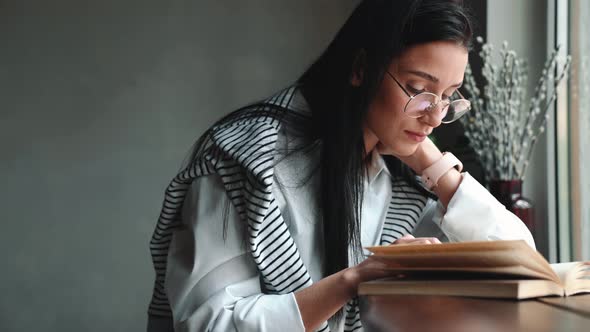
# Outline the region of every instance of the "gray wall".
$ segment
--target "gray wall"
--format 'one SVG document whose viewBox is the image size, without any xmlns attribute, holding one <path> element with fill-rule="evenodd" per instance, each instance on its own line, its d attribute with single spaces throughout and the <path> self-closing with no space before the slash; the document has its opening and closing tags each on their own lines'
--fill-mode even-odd
<svg viewBox="0 0 590 332">
<path fill-rule="evenodd" d="M 0 0 L 0 212 L 2 227 L 0 234 L 1 269 L 0 278 L 0 331 L 142 331 L 145 325 L 145 312 L 154 278 L 148 253 L 148 242 L 160 207 L 163 190 L 193 142 L 213 121 L 234 108 L 270 93 L 292 82 L 323 49 L 357 1 L 353 0 L 256 1 L 108 0 L 56 0 L 52 1 Z M 508 39 L 517 50 L 532 57 L 532 68 L 538 67 L 537 53 L 545 50 L 542 14 L 532 0 L 519 2 L 489 0 L 488 35 L 491 40 Z M 532 194 L 539 191 L 530 180 L 526 187 L 541 210 L 544 203 Z"/>
<path fill-rule="evenodd" d="M 256 1 L 108 0 L 60 0 L 50 1 L 0 0 L 0 205 L 2 229 L 0 233 L 1 270 L 0 277 L 0 331 L 143 331 L 153 277 L 148 251 L 148 242 L 158 214 L 164 188 L 176 171 L 194 140 L 217 118 L 240 105 L 265 96 L 293 82 L 324 48 L 357 1 L 353 0 Z"/>
</svg>

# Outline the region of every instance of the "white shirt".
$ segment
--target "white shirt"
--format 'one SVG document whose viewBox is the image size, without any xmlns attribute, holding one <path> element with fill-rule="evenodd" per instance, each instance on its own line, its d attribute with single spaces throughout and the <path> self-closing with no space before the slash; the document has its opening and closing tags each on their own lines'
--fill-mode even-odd
<svg viewBox="0 0 590 332">
<path fill-rule="evenodd" d="M 266 295 L 262 293 L 257 269 L 247 248 L 245 226 L 229 200 L 218 175 L 209 175 L 198 178 L 192 183 L 183 207 L 183 223 L 187 226 L 175 232 L 169 252 L 166 276 L 166 290 L 170 297 L 176 331 L 304 331 L 302 319 L 293 293 L 281 295 Z M 508 239 L 525 239 L 534 249 L 534 241 L 529 231 L 519 219 L 507 210 L 482 186 L 467 173 L 463 173 L 462 182 L 450 202 L 446 211 L 440 203 L 429 199 L 417 229 L 424 233 L 418 236 L 432 236 L 442 232 L 451 242 Z M 283 217 L 288 226 L 303 261 L 314 281 L 320 280 L 322 263 L 319 258 L 323 249 L 317 205 L 312 188 L 318 184 L 318 175 L 313 173 L 313 155 L 294 154 L 280 161 L 275 168 L 275 183 L 273 193 L 277 200 Z M 363 246 L 379 245 L 380 234 L 391 193 L 391 177 L 380 155 L 374 153 L 369 168 L 369 176 L 365 182 L 361 221 L 361 242 Z M 228 220 L 225 242 L 223 238 L 223 217 L 227 213 Z M 309 182 L 302 186 L 302 180 L 312 172 Z M 342 325 L 329 327 L 334 331 L 342 331 Z"/>
</svg>

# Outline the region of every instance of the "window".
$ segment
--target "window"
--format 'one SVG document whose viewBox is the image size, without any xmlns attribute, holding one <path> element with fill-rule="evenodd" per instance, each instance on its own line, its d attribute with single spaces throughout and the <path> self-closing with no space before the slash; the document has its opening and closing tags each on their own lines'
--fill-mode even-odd
<svg viewBox="0 0 590 332">
<path fill-rule="evenodd" d="M 590 141 L 590 25 L 587 18 L 590 17 L 590 1 L 582 0 L 569 0 L 569 52 L 572 57 L 572 64 L 569 91 L 569 111 L 570 167 L 571 223 L 572 245 L 572 258 L 576 260 L 590 260 L 590 172 L 590 149 L 587 145 Z"/>
<path fill-rule="evenodd" d="M 588 146 L 590 138 L 590 25 L 587 18 L 590 13 L 590 2 L 585 0 L 554 0 L 549 2 L 550 12 L 553 5 L 555 16 L 555 44 L 565 45 L 563 55 L 568 53 L 572 56 L 569 84 L 559 91 L 556 106 L 556 132 L 555 136 L 557 179 L 557 219 L 556 236 L 558 259 L 562 261 L 590 259 L 590 172 L 590 150 Z"/>
</svg>

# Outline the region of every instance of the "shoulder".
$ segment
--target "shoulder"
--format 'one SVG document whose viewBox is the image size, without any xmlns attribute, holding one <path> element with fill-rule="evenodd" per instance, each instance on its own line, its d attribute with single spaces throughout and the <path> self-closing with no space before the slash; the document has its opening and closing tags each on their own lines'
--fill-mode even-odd
<svg viewBox="0 0 590 332">
<path fill-rule="evenodd" d="M 272 166 L 277 150 L 283 150 L 285 140 L 287 123 L 293 114 L 299 113 L 296 107 L 298 93 L 296 87 L 290 87 L 265 100 L 240 109 L 230 114 L 214 125 L 208 132 L 208 148 L 209 158 L 215 159 L 216 162 L 223 161 L 239 165 L 257 177 L 261 175 L 260 173 Z M 306 118 L 300 114 L 296 117 Z"/>
</svg>

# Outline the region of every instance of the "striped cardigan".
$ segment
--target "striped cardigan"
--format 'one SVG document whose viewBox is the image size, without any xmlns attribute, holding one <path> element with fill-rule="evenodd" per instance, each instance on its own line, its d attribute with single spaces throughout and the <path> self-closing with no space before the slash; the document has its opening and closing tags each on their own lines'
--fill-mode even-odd
<svg viewBox="0 0 590 332">
<path fill-rule="evenodd" d="M 271 112 L 289 111 L 293 97 L 297 91 L 295 86 L 284 90 L 232 120 L 213 128 L 211 135 L 205 143 L 204 153 L 194 160 L 173 179 L 167 188 L 161 212 L 150 242 L 150 247 L 156 278 L 149 310 L 150 315 L 168 317 L 172 315 L 164 287 L 168 251 L 175 228 L 181 226 L 181 209 L 187 191 L 195 178 L 215 173 L 220 176 L 227 194 L 242 220 L 247 224 L 250 251 L 267 294 L 286 294 L 310 286 L 313 282 L 299 255 L 298 249 L 282 216 L 272 192 L 274 169 L 274 152 L 281 124 L 277 117 L 261 116 L 251 116 L 264 109 Z M 392 193 L 380 239 L 382 245 L 390 244 L 400 237 L 413 231 L 425 207 L 428 198 L 400 178 L 392 178 Z M 357 300 L 353 299 L 345 305 L 345 331 L 362 331 Z M 328 324 L 324 323 L 319 331 L 328 331 Z M 277 259 L 269 259 L 277 252 Z"/>
</svg>

